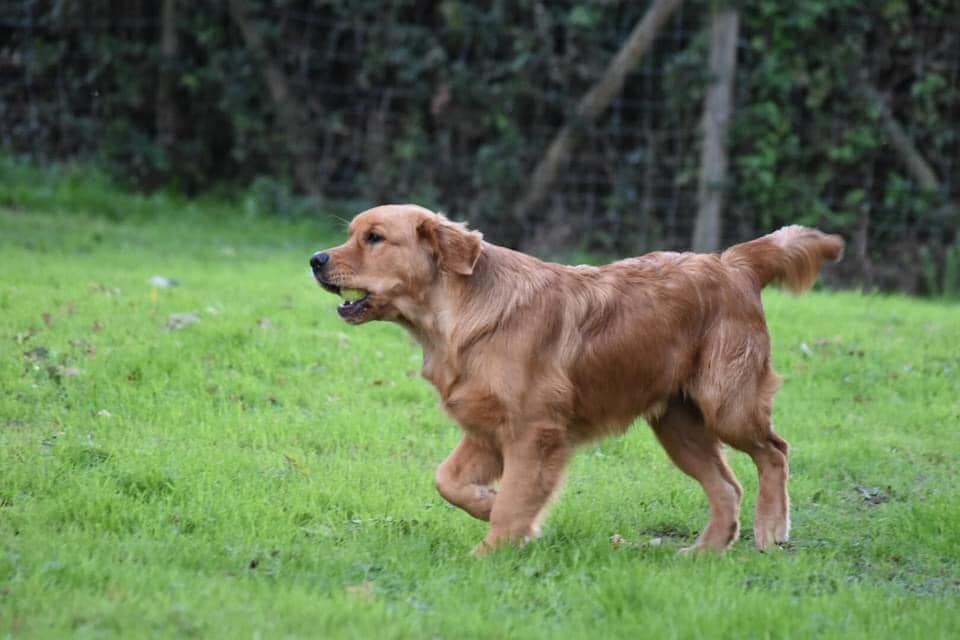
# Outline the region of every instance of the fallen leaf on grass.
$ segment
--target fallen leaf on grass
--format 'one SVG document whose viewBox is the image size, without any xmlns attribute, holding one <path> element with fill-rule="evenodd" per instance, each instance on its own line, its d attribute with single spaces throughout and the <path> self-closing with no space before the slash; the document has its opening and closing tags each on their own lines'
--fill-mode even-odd
<svg viewBox="0 0 960 640">
<path fill-rule="evenodd" d="M 364 601 L 373 601 L 375 597 L 372 581 L 365 581 L 359 584 L 346 587 L 346 592 L 350 595 Z"/>
<path fill-rule="evenodd" d="M 49 350 L 45 347 L 39 346 L 23 353 L 24 356 L 29 360 L 36 362 L 47 358 L 49 354 Z"/>
<path fill-rule="evenodd" d="M 182 313 L 175 313 L 170 315 L 166 324 L 166 329 L 173 331 L 180 330 L 188 326 L 198 323 L 201 319 L 199 315 L 189 312 Z"/>
<path fill-rule="evenodd" d="M 100 293 L 105 295 L 109 297 L 119 296 L 123 295 L 122 289 L 115 287 L 110 287 L 101 283 L 96 285 L 91 285 L 90 290 L 96 293 Z"/>
<path fill-rule="evenodd" d="M 287 464 L 299 472 L 305 475 L 309 475 L 309 471 L 297 460 L 290 456 L 285 454 L 285 459 Z"/>
<path fill-rule="evenodd" d="M 52 433 L 49 437 L 45 438 L 41 441 L 41 446 L 48 448 L 53 447 L 56 443 L 57 440 L 65 435 L 65 431 L 59 431 Z"/>
<path fill-rule="evenodd" d="M 39 332 L 36 328 L 31 328 L 24 332 L 19 332 L 13 337 L 18 344 L 22 344 L 38 334 Z"/>
<path fill-rule="evenodd" d="M 151 277 L 148 281 L 150 285 L 156 288 L 169 288 L 179 286 L 179 282 L 177 280 L 158 275 L 156 275 Z"/>
<path fill-rule="evenodd" d="M 874 506 L 888 502 L 891 497 L 889 491 L 889 487 L 887 491 L 886 491 L 879 487 L 871 487 L 867 488 L 859 486 L 855 488 L 865 503 Z"/>
</svg>

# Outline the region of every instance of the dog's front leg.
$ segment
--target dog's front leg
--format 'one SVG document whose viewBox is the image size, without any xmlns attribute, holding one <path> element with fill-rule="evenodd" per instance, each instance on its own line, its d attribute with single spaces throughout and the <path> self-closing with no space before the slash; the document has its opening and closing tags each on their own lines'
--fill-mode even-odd
<svg viewBox="0 0 960 640">
<path fill-rule="evenodd" d="M 529 426 L 520 433 L 518 438 L 505 444 L 503 449 L 504 470 L 500 488 L 490 516 L 490 529 L 484 540 L 474 551 L 474 555 L 481 555 L 501 542 L 522 542 L 540 536 L 539 525 L 545 515 L 549 503 L 562 481 L 572 450 L 565 429 L 558 425 L 546 423 Z"/>
<path fill-rule="evenodd" d="M 503 462 L 499 451 L 489 444 L 465 435 L 460 444 L 438 468 L 435 477 L 436 486 L 440 494 L 449 502 L 463 509 L 476 518 L 486 521 L 490 519 L 496 492 L 490 485 L 502 475 Z"/>
</svg>

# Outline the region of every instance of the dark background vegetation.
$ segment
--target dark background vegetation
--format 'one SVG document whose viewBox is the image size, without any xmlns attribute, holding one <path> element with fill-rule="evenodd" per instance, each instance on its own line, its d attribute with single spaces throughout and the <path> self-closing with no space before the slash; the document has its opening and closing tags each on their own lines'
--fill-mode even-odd
<svg viewBox="0 0 960 640">
<path fill-rule="evenodd" d="M 697 178 L 711 11 L 718 7 L 704 0 L 684 3 L 658 35 L 653 48 L 597 122 L 577 123 L 571 114 L 579 98 L 593 85 L 648 7 L 648 2 L 563 0 L 243 0 L 0 0 L 0 149 L 39 163 L 73 159 L 100 165 L 135 190 L 171 189 L 188 195 L 215 189 L 250 190 L 281 215 L 310 215 L 386 201 L 416 201 L 469 221 L 492 240 L 552 257 L 630 255 L 657 248 L 688 249 L 697 212 Z M 960 240 L 957 235 L 960 161 L 960 4 L 954 0 L 743 0 L 733 3 L 740 15 L 735 101 L 730 138 L 730 170 L 722 234 L 727 244 L 791 223 L 811 224 L 844 234 L 850 243 L 845 265 L 830 276 L 838 284 L 933 294 L 960 293 Z M 579 132 L 573 155 L 545 202 L 518 219 L 510 212 L 558 128 L 571 123 Z M 893 121 L 925 162 L 931 178 L 922 181 L 890 134 Z"/>
</svg>

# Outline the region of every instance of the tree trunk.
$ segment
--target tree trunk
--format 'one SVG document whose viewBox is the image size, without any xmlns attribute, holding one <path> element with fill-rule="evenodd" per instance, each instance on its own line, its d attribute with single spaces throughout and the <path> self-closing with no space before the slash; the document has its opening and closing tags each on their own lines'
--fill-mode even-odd
<svg viewBox="0 0 960 640">
<path fill-rule="evenodd" d="M 879 112 L 881 125 L 891 144 L 900 156 L 910 176 L 923 188 L 934 192 L 945 193 L 945 189 L 933 169 L 918 149 L 909 135 L 894 115 L 881 94 L 869 81 L 864 74 L 860 80 L 860 90 Z M 960 208 L 956 202 L 947 200 L 937 212 L 938 216 L 955 225 Z"/>
<path fill-rule="evenodd" d="M 945 195 L 945 202 L 933 212 L 932 218 L 940 223 L 943 228 L 956 229 L 960 220 L 960 206 L 954 201 L 949 199 L 949 195 L 943 187 L 934 170 L 916 146 L 908 133 L 896 118 L 883 96 L 871 83 L 865 72 L 860 75 L 859 90 L 878 111 L 882 128 L 894 150 L 898 153 L 906 168 L 907 172 L 923 189 Z M 944 264 L 942 260 L 944 254 L 943 243 L 936 249 L 939 257 L 937 269 Z M 947 243 L 954 241 L 955 236 L 946 239 Z M 913 290 L 915 287 L 906 286 L 905 290 Z"/>
<path fill-rule="evenodd" d="M 292 157 L 294 178 L 297 186 L 310 195 L 319 196 L 318 176 L 311 152 L 311 142 L 313 138 L 306 114 L 302 113 L 300 105 L 305 101 L 296 100 L 284 71 L 270 56 L 255 21 L 248 16 L 244 8 L 244 0 L 229 0 L 229 11 L 231 18 L 239 29 L 245 44 L 257 62 L 275 108 L 286 146 Z"/>
<path fill-rule="evenodd" d="M 621 90 L 626 77 L 639 63 L 670 16 L 682 4 L 682 0 L 655 0 L 642 19 L 635 27 L 624 44 L 605 70 L 601 78 L 578 102 L 575 112 L 575 123 L 590 123 L 602 113 Z M 525 222 L 533 210 L 542 203 L 564 165 L 568 162 L 575 136 L 572 122 L 560 129 L 532 174 L 528 189 L 513 208 L 513 219 L 519 223 Z"/>
<path fill-rule="evenodd" d="M 692 241 L 693 251 L 712 252 L 720 249 L 722 238 L 722 219 L 727 181 L 728 155 L 727 138 L 733 107 L 733 91 L 735 75 L 738 31 L 738 11 L 733 8 L 725 8 L 714 11 L 711 18 L 710 37 L 709 71 L 712 81 L 706 92 L 702 122 L 703 138 L 698 193 L 698 211 Z"/>
<path fill-rule="evenodd" d="M 390 181 L 389 170 L 390 164 L 388 119 L 393 95 L 392 91 L 388 89 L 384 93 L 382 98 L 377 106 L 370 105 L 366 123 L 366 131 L 364 139 L 364 148 L 368 179 L 370 183 L 374 202 L 385 202 L 389 200 L 388 190 Z"/>
<path fill-rule="evenodd" d="M 932 190 L 940 190 L 941 186 L 933 170 L 922 155 L 917 149 L 910 137 L 896 119 L 886 102 L 878 90 L 872 86 L 867 78 L 861 77 L 860 88 L 871 104 L 878 110 L 881 124 L 893 147 L 900 155 L 911 177 L 923 187 Z"/>
<path fill-rule="evenodd" d="M 161 63 L 157 89 L 156 119 L 157 141 L 164 151 L 168 163 L 172 164 L 175 160 L 173 156 L 176 143 L 177 115 L 174 97 L 174 84 L 175 80 L 173 66 L 179 51 L 179 43 L 177 27 L 177 0 L 163 0 L 161 11 L 161 36 L 160 45 Z"/>
</svg>

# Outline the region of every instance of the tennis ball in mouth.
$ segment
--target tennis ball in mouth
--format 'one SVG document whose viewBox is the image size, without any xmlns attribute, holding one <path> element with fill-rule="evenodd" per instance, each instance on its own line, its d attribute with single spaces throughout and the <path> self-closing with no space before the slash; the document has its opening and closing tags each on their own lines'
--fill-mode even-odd
<svg viewBox="0 0 960 640">
<path fill-rule="evenodd" d="M 341 288 L 340 291 L 340 295 L 345 301 L 354 302 L 358 301 L 367 295 L 366 291 L 361 289 Z"/>
</svg>

